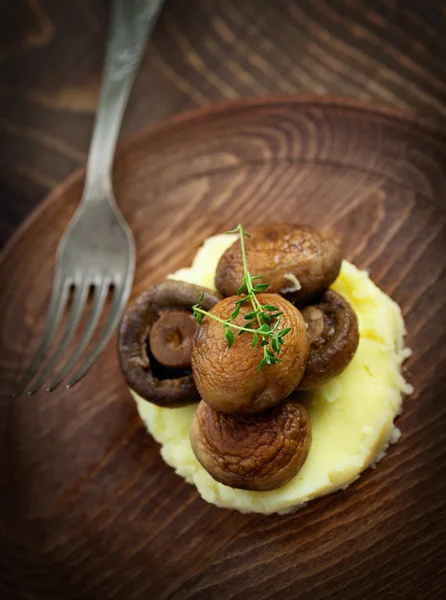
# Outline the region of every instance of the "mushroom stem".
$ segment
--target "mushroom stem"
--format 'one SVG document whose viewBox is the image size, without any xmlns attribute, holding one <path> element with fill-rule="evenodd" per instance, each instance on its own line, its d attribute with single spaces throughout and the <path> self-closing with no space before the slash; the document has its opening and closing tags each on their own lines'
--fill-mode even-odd
<svg viewBox="0 0 446 600">
<path fill-rule="evenodd" d="M 191 313 L 188 310 L 168 309 L 161 312 L 160 316 L 156 322 L 152 326 L 149 336 L 149 344 L 152 354 L 158 363 L 164 367 L 172 369 L 186 369 L 190 364 L 190 358 L 192 346 L 192 340 L 197 328 L 197 324 Z"/>
</svg>

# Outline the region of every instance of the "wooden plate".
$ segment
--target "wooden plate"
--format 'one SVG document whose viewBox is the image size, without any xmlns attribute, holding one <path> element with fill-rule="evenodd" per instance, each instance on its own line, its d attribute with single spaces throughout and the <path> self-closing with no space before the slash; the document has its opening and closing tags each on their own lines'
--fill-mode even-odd
<svg viewBox="0 0 446 600">
<path fill-rule="evenodd" d="M 332 228 L 342 240 L 346 257 L 371 272 L 372 278 L 402 306 L 414 355 L 408 364 L 408 377 L 416 389 L 398 423 L 404 436 L 375 471 L 370 469 L 348 490 L 315 501 L 292 516 L 245 515 L 211 506 L 161 461 L 158 445 L 146 434 L 118 370 L 113 343 L 91 373 L 75 388 L 11 401 L 8 394 L 37 342 L 47 306 L 57 242 L 80 197 L 83 176 L 79 172 L 54 192 L 16 234 L 4 253 L 0 276 L 1 352 L 1 507 L 4 518 L 0 571 L 7 598 L 72 599 L 308 599 L 444 598 L 446 593 L 444 564 L 446 511 L 444 434 L 446 425 L 445 239 L 446 133 L 416 118 L 354 102 L 292 97 L 280 99 L 245 101 L 183 115 L 158 129 L 139 135 L 122 146 L 116 161 L 115 189 L 119 203 L 136 236 L 138 258 L 134 295 L 179 267 L 188 265 L 203 238 L 242 223 L 249 229 L 256 222 L 288 220 Z"/>
</svg>

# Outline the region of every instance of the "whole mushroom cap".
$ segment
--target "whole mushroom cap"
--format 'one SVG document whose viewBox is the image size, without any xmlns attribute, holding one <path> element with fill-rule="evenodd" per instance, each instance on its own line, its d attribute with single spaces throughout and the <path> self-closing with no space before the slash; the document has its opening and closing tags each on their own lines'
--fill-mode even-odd
<svg viewBox="0 0 446 600">
<path fill-rule="evenodd" d="M 253 415 L 232 415 L 215 411 L 202 401 L 196 409 L 191 426 L 190 437 L 193 450 L 198 460 L 215 480 L 233 488 L 257 491 L 265 491 L 278 488 L 289 482 L 301 469 L 307 457 L 311 444 L 311 426 L 309 416 L 304 407 L 296 402 L 287 401 L 267 411 Z"/>
<path fill-rule="evenodd" d="M 251 238 L 245 240 L 247 262 L 251 275 L 262 275 L 264 281 L 269 283 L 268 292 L 282 294 L 298 305 L 302 305 L 328 288 L 336 278 L 340 270 L 342 259 L 339 246 L 336 241 L 308 225 L 282 224 L 269 224 L 250 229 Z M 243 264 L 240 244 L 237 240 L 223 254 L 218 264 L 216 274 L 216 287 L 225 296 L 235 295 L 243 276 Z"/>
<path fill-rule="evenodd" d="M 184 282 L 167 280 L 153 286 L 138 297 L 135 302 L 126 309 L 119 328 L 118 341 L 118 355 L 121 369 L 129 387 L 146 400 L 163 407 L 177 407 L 196 402 L 200 400 L 191 372 L 190 357 L 192 342 L 197 326 L 192 316 L 192 307 L 200 300 L 201 291 L 205 291 L 202 306 L 209 311 L 218 301 L 220 297 L 209 290 Z M 152 354 L 150 344 L 154 345 Z"/>
<path fill-rule="evenodd" d="M 310 345 L 310 354 L 305 372 L 299 384 L 298 389 L 311 389 L 322 385 L 342 372 L 351 361 L 356 351 L 359 341 L 359 334 L 357 317 L 352 307 L 344 297 L 333 290 L 327 290 L 316 303 L 302 308 L 302 314 L 308 327 L 307 332 Z"/>
<path fill-rule="evenodd" d="M 191 360 L 194 379 L 201 398 L 211 407 L 216 410 L 229 413 L 246 414 L 259 412 L 276 405 L 289 395 L 297 386 L 305 370 L 309 354 L 309 347 L 304 320 L 299 310 L 284 298 L 275 294 L 262 293 L 257 296 L 261 305 L 273 305 L 283 312 L 279 330 L 290 327 L 291 331 L 284 337 L 279 356 L 282 362 L 272 365 L 266 365 L 259 371 L 258 367 L 263 357 L 263 349 L 259 344 L 253 349 L 253 334 L 248 332 L 240 336 L 235 330 L 233 344 L 229 349 L 224 328 L 220 322 L 206 316 L 194 337 Z M 223 320 L 229 318 L 235 307 L 235 303 L 240 297 L 235 296 L 224 299 L 214 306 L 210 312 Z M 239 315 L 231 322 L 239 326 L 246 326 L 247 321 L 244 317 L 253 310 L 250 301 L 242 305 Z"/>
</svg>

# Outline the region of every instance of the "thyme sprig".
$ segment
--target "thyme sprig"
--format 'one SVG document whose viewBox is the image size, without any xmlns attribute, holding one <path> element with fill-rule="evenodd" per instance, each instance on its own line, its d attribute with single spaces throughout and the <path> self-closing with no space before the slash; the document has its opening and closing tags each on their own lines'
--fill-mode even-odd
<svg viewBox="0 0 446 600">
<path fill-rule="evenodd" d="M 283 361 L 278 356 L 284 341 L 284 337 L 291 331 L 291 327 L 280 329 L 282 313 L 276 306 L 269 304 L 262 304 L 256 295 L 266 291 L 269 287 L 269 283 L 253 283 L 264 278 L 260 275 L 252 277 L 248 269 L 244 238 L 251 238 L 250 234 L 239 224 L 235 230 L 225 232 L 229 234 L 238 233 L 240 241 L 244 273 L 242 282 L 237 291 L 237 295 L 242 297 L 236 301 L 234 310 L 227 319 L 220 318 L 203 309 L 201 305 L 204 297 L 202 292 L 200 299 L 193 307 L 193 315 L 201 326 L 203 316 L 206 315 L 222 324 L 225 330 L 225 335 L 229 349 L 234 343 L 234 331 L 241 335 L 248 332 L 253 335 L 252 348 L 256 348 L 259 344 L 263 349 L 263 357 L 259 364 L 259 371 L 266 365 L 273 365 Z M 233 323 L 239 314 L 242 305 L 249 301 L 253 310 L 244 316 L 246 322 L 245 326 L 240 326 Z"/>
</svg>

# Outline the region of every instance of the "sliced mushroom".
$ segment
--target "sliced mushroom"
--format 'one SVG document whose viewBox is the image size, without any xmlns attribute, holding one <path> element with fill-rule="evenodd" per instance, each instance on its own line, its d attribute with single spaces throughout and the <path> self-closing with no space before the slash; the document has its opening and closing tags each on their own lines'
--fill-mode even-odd
<svg viewBox="0 0 446 600">
<path fill-rule="evenodd" d="M 198 302 L 202 291 L 201 287 L 187 283 L 171 280 L 167 280 L 152 287 L 141 295 L 125 312 L 119 329 L 118 346 L 120 366 L 130 388 L 143 398 L 155 404 L 165 407 L 175 407 L 196 402 L 200 400 L 191 372 L 190 357 L 192 342 L 197 326 L 192 316 L 192 306 Z M 209 311 L 218 301 L 219 297 L 209 290 L 204 290 L 202 306 Z"/>
<path fill-rule="evenodd" d="M 298 305 L 302 305 L 328 288 L 338 275 L 342 259 L 339 246 L 335 240 L 324 235 L 310 226 L 290 224 L 272 224 L 251 229 L 251 238 L 245 241 L 247 261 L 251 274 L 262 275 L 265 282 L 269 283 L 268 293 L 280 293 Z M 243 276 L 243 263 L 240 245 L 237 241 L 223 254 L 217 266 L 216 279 L 216 287 L 225 296 L 235 295 Z"/>
<path fill-rule="evenodd" d="M 276 405 L 289 395 L 297 386 L 305 370 L 309 354 L 309 347 L 304 320 L 301 314 L 292 304 L 282 297 L 275 294 L 258 294 L 260 304 L 276 306 L 282 313 L 279 329 L 291 328 L 290 332 L 284 336 L 279 356 L 282 362 L 272 365 L 266 365 L 259 371 L 258 367 L 263 357 L 263 349 L 259 344 L 253 348 L 253 334 L 235 335 L 232 345 L 229 349 L 222 323 L 206 316 L 194 339 L 191 360 L 195 383 L 202 399 L 215 410 L 229 413 L 246 414 L 259 412 Z M 215 305 L 210 312 L 221 319 L 226 320 L 234 310 L 239 296 L 233 296 L 225 299 Z M 246 326 L 247 322 L 244 317 L 253 310 L 251 304 L 246 302 L 232 323 L 239 326 Z"/>
<path fill-rule="evenodd" d="M 256 491 L 266 491 L 284 486 L 300 471 L 307 457 L 311 444 L 311 426 L 308 414 L 303 406 L 295 402 L 287 401 L 272 409 L 255 415 L 244 416 L 230 415 L 215 411 L 202 401 L 198 405 L 192 421 L 190 435 L 192 448 L 199 462 L 215 480 L 230 487 Z"/>
<path fill-rule="evenodd" d="M 327 290 L 317 303 L 302 309 L 302 314 L 308 326 L 307 332 L 310 345 L 310 355 L 304 375 L 297 389 L 310 389 L 320 386 L 343 371 L 354 356 L 359 342 L 358 324 L 356 315 L 350 304 L 339 294 L 333 290 Z"/>
</svg>

